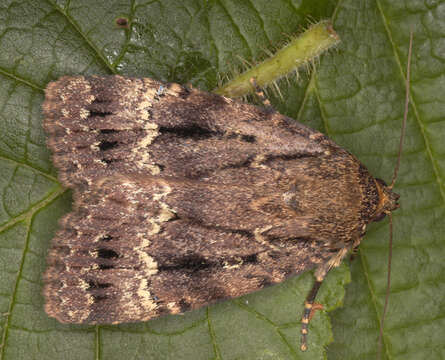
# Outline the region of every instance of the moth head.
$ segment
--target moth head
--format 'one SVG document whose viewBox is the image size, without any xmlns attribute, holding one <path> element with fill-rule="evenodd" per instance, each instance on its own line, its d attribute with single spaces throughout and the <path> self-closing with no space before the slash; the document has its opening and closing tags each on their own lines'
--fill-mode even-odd
<svg viewBox="0 0 445 360">
<path fill-rule="evenodd" d="M 370 221 L 379 221 L 383 219 L 389 213 L 399 208 L 400 206 L 398 202 L 400 195 L 392 191 L 392 187 L 387 185 L 383 180 L 379 179 L 375 179 L 378 193 L 379 197 L 379 202 L 376 211 Z"/>
</svg>

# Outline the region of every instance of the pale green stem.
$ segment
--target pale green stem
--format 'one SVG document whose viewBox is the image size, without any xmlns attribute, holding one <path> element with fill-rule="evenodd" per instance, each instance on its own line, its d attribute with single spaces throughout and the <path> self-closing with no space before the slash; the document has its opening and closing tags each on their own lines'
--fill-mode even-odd
<svg viewBox="0 0 445 360">
<path fill-rule="evenodd" d="M 250 79 L 254 79 L 257 86 L 262 88 L 304 65 L 309 63 L 325 51 L 338 43 L 340 40 L 337 34 L 334 30 L 330 21 L 325 20 L 311 26 L 302 34 L 294 39 L 283 48 L 279 50 L 271 57 L 238 76 L 223 86 L 214 90 L 214 93 L 228 97 L 234 98 L 243 96 L 256 91 Z"/>
</svg>

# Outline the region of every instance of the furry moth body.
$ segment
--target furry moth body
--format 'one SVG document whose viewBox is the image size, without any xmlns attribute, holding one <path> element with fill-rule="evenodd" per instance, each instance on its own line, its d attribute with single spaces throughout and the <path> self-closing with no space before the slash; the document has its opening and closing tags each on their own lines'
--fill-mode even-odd
<svg viewBox="0 0 445 360">
<path fill-rule="evenodd" d="M 340 264 L 347 252 L 359 244 L 367 225 L 397 207 L 398 196 L 381 181 L 374 178 L 356 158 L 322 134 L 276 112 L 194 89 L 187 89 L 176 84 L 166 84 L 150 79 L 125 78 L 120 76 L 100 77 L 62 77 L 48 85 L 43 106 L 48 143 L 62 185 L 74 189 L 74 210 L 62 218 L 48 255 L 44 291 L 46 312 L 61 322 L 99 324 L 144 321 L 166 314 L 176 314 L 201 307 L 221 299 L 241 296 L 315 267 L 317 282 L 321 283 L 329 269 Z M 311 312 L 307 304 L 305 315 Z"/>
</svg>

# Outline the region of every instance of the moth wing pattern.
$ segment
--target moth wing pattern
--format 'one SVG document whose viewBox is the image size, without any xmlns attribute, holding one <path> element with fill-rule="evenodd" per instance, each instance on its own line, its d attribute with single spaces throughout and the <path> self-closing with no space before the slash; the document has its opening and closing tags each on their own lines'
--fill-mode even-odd
<svg viewBox="0 0 445 360">
<path fill-rule="evenodd" d="M 354 157 L 320 133 L 275 112 L 197 90 L 147 79 L 68 76 L 49 84 L 46 91 L 44 128 L 49 135 L 48 143 L 62 183 L 74 189 L 74 209 L 61 220 L 61 227 L 53 240 L 48 259 L 44 291 L 47 313 L 65 323 L 116 323 L 147 320 L 161 315 L 195 309 L 221 299 L 244 295 L 314 267 L 332 264 L 335 255 L 357 242 L 378 203 L 378 192 L 374 180 Z"/>
<path fill-rule="evenodd" d="M 261 242 L 246 231 L 235 231 L 223 228 L 213 228 L 182 217 L 167 202 L 169 194 L 177 185 L 169 179 L 117 175 L 96 183 L 97 188 L 76 201 L 76 209 L 64 217 L 48 257 L 45 292 L 47 299 L 46 309 L 48 313 L 63 322 L 85 323 L 114 323 L 147 320 L 163 314 L 178 313 L 197 308 L 220 299 L 238 296 L 281 281 L 296 270 L 302 270 L 323 260 L 316 253 L 315 244 L 299 242 L 285 248 Z M 300 254 L 297 263 L 293 253 Z"/>
</svg>

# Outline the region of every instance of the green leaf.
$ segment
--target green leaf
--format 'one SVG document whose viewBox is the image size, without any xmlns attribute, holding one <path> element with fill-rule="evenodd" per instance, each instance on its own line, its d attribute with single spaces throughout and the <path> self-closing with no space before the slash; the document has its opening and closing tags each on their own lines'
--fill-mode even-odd
<svg viewBox="0 0 445 360">
<path fill-rule="evenodd" d="M 359 158 L 375 176 L 390 181 L 396 159 L 403 108 L 405 70 L 410 28 L 414 31 L 410 113 L 401 170 L 395 190 L 401 194 L 401 208 L 394 213 L 394 249 L 390 307 L 384 330 L 383 359 L 440 359 L 445 352 L 442 330 L 445 325 L 445 283 L 443 279 L 445 251 L 444 203 L 445 153 L 445 3 L 438 1 L 331 1 L 197 0 L 173 1 L 3 0 L 0 5 L 0 243 L 0 359 L 282 359 L 376 359 L 379 322 L 381 318 L 386 282 L 388 223 L 384 221 L 370 226 L 351 267 L 352 283 L 347 287 L 343 308 L 329 312 L 318 312 L 311 321 L 308 353 L 299 352 L 299 322 L 304 298 L 312 283 L 312 274 L 308 273 L 257 293 L 179 316 L 170 316 L 144 323 L 115 326 L 72 326 L 59 324 L 44 313 L 41 291 L 46 252 L 61 215 L 70 210 L 71 194 L 59 185 L 46 148 L 40 107 L 44 96 L 43 90 L 49 81 L 67 74 L 119 74 L 188 83 L 205 90 L 216 88 L 218 81 L 241 64 L 240 57 L 251 62 L 263 58 L 265 49 L 278 48 L 287 38 L 308 26 L 309 22 L 331 17 L 342 42 L 337 49 L 321 56 L 314 72 L 279 82 L 282 98 L 272 96 L 274 105 L 282 112 L 324 132 Z M 328 311 L 340 306 L 349 271 L 344 265 L 330 273 L 317 299 Z M 116 18 L 129 18 L 129 29 L 116 26 Z"/>
</svg>

